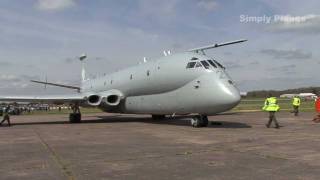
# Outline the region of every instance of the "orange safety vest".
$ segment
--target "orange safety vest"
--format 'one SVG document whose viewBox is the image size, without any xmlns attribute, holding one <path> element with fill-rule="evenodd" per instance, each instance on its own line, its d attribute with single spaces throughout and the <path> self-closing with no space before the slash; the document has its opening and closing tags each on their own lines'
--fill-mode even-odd
<svg viewBox="0 0 320 180">
<path fill-rule="evenodd" d="M 320 112 L 320 98 L 317 98 L 315 104 L 315 110 L 318 112 Z"/>
</svg>

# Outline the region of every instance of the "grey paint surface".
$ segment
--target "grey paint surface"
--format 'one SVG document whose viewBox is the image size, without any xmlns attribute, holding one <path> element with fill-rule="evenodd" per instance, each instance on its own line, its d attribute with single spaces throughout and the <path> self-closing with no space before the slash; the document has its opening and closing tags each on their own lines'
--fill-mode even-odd
<svg viewBox="0 0 320 180">
<path fill-rule="evenodd" d="M 0 100 L 24 101 L 55 101 L 60 100 L 69 102 L 76 101 L 80 101 L 84 104 L 88 104 L 92 106 L 98 106 L 103 110 L 107 112 L 147 114 L 188 114 L 193 113 L 206 115 L 210 115 L 229 110 L 238 104 L 240 100 L 240 94 L 230 78 L 222 67 L 217 66 L 191 68 L 186 68 L 187 64 L 192 61 L 192 58 L 197 58 L 196 62 L 213 59 L 209 57 L 195 52 L 186 52 L 166 56 L 152 62 L 148 62 L 97 78 L 83 81 L 81 86 L 81 90 L 78 94 L 41 97 L 17 97 L 13 96 L 7 97 L 0 97 Z M 94 96 L 100 97 L 95 103 L 90 100 Z M 117 100 L 113 102 L 108 101 L 110 96 L 114 96 Z"/>
</svg>

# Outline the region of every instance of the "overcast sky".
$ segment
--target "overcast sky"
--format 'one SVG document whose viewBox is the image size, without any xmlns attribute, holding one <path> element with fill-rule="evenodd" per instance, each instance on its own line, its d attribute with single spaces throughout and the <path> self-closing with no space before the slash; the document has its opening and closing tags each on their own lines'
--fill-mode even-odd
<svg viewBox="0 0 320 180">
<path fill-rule="evenodd" d="M 245 38 L 250 40 L 246 43 L 210 50 L 208 54 L 226 66 L 229 73 L 237 84 L 241 91 L 247 91 L 259 89 L 282 89 L 309 86 L 320 86 L 319 70 L 320 64 L 319 44 L 320 40 L 320 1 L 315 0 L 176 0 L 44 0 L 0 0 L 0 94 L 9 94 L 66 92 L 58 88 L 51 88 L 44 90 L 43 86 L 31 84 L 29 79 L 45 80 L 76 85 L 80 80 L 80 64 L 76 57 L 85 51 L 88 55 L 87 70 L 90 77 L 119 70 L 123 68 L 137 64 L 142 61 L 144 56 L 151 60 L 163 56 L 162 50 L 170 50 L 177 53 L 188 49 L 213 43 Z M 299 21 L 282 20 L 260 21 L 248 17 L 274 17 L 275 15 L 292 17 L 296 17 Z"/>
</svg>

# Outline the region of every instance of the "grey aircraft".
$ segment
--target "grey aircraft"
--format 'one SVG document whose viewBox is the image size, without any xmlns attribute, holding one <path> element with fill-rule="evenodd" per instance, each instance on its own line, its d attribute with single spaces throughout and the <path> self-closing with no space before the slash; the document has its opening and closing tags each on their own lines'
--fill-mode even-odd
<svg viewBox="0 0 320 180">
<path fill-rule="evenodd" d="M 82 79 L 80 87 L 66 85 L 39 81 L 32 82 L 48 85 L 57 86 L 78 90 L 73 95 L 29 96 L 8 96 L 0 97 L 0 101 L 37 102 L 62 102 L 72 104 L 73 111 L 69 117 L 70 123 L 77 123 L 81 122 L 81 115 L 79 106 L 96 106 L 106 112 L 128 114 L 151 114 L 153 119 L 161 119 L 168 115 L 190 115 L 191 123 L 192 127 L 204 127 L 208 125 L 208 115 L 212 115 L 230 110 L 240 102 L 240 94 L 234 83 L 226 71 L 225 67 L 214 59 L 206 56 L 205 50 L 243 42 L 247 40 L 239 40 L 229 42 L 201 47 L 188 50 L 187 52 L 172 54 L 168 51 L 163 53 L 166 55 L 153 62 L 145 62 L 136 66 L 130 67 L 123 70 L 94 79 L 86 79 L 84 65 L 85 55 L 80 56 L 80 61 L 82 61 Z"/>
</svg>

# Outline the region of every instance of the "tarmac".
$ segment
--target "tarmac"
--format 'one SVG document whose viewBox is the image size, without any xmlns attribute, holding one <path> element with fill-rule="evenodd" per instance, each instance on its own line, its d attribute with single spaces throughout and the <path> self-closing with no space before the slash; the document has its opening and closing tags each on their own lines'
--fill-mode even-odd
<svg viewBox="0 0 320 180">
<path fill-rule="evenodd" d="M 83 123 L 77 124 L 68 124 L 68 115 L 37 115 L 11 116 L 13 127 L 0 127 L 0 179 L 30 179 L 34 180 L 91 179 L 137 179 L 141 180 L 172 179 L 196 179 L 200 180 L 209 179 L 305 179 L 320 179 L 320 124 L 313 123 L 311 120 L 314 114 L 305 112 L 296 117 L 287 112 L 281 112 L 277 114 L 281 129 L 265 128 L 268 114 L 260 112 L 252 112 L 250 113 L 229 113 L 209 117 L 210 122 L 220 122 L 221 124 L 214 123 L 205 128 L 191 128 L 188 118 L 184 117 L 173 119 L 153 120 L 148 116 L 107 114 L 108 113 L 90 114 L 83 117 Z"/>
</svg>

